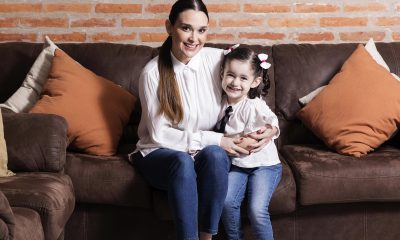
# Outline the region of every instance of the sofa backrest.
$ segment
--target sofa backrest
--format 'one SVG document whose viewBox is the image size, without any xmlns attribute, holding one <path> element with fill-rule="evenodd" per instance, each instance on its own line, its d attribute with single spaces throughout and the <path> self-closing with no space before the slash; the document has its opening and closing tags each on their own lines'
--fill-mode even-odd
<svg viewBox="0 0 400 240">
<path fill-rule="evenodd" d="M 285 44 L 273 46 L 273 57 L 275 65 L 274 77 L 276 86 L 276 113 L 280 121 L 281 135 L 278 139 L 279 146 L 287 144 L 298 144 L 321 143 L 296 117 L 296 113 L 300 110 L 301 106 L 297 100 L 319 87 L 328 84 L 330 80 L 341 68 L 343 64 L 356 48 L 357 43 L 343 43 L 341 44 Z M 376 43 L 377 49 L 388 65 L 392 73 L 399 75 L 400 71 L 400 41 L 393 43 Z"/>
</svg>

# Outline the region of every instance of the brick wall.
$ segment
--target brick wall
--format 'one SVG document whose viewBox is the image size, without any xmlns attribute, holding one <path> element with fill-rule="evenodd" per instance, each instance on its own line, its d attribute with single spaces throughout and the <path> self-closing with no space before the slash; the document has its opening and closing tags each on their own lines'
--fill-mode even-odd
<svg viewBox="0 0 400 240">
<path fill-rule="evenodd" d="M 293 43 L 304 42 L 317 43 L 362 42 L 372 37 L 377 41 L 400 41 L 400 0 L 379 0 L 374 1 L 364 0 L 296 0 L 204 0 L 210 12 L 210 27 L 209 42 L 228 42 L 255 43 L 266 45 L 281 43 Z M 166 37 L 164 22 L 168 15 L 170 7 L 174 0 L 22 0 L 0 0 L 0 41 L 21 41 L 42 42 L 44 35 L 49 35 L 55 42 L 96 42 L 103 41 L 141 44 L 153 46 L 158 46 Z"/>
</svg>

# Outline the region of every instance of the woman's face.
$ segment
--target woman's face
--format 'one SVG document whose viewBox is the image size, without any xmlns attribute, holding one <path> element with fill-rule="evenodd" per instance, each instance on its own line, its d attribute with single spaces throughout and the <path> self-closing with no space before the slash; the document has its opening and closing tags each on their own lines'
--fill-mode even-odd
<svg viewBox="0 0 400 240">
<path fill-rule="evenodd" d="M 190 10 L 186 10 L 180 13 L 174 25 L 172 25 L 167 19 L 166 26 L 168 34 L 172 37 L 172 52 L 177 59 L 186 65 L 189 62 L 191 58 L 195 56 L 204 45 L 206 41 L 207 37 L 208 23 L 208 19 L 205 13 L 201 11 Z"/>
</svg>

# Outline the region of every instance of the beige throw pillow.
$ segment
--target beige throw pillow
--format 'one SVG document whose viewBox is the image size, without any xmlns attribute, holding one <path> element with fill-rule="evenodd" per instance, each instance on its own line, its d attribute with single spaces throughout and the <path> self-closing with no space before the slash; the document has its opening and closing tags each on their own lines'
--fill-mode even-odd
<svg viewBox="0 0 400 240">
<path fill-rule="evenodd" d="M 39 99 L 41 93 L 44 85 L 46 83 L 54 54 L 55 49 L 58 48 L 46 35 L 45 39 L 44 48 L 35 61 L 28 73 L 20 88 L 4 103 L 0 104 L 0 108 L 1 107 L 7 108 L 17 113 L 28 112 Z"/>
<path fill-rule="evenodd" d="M 8 163 L 8 158 L 6 144 L 4 137 L 4 131 L 2 114 L 1 111 L 1 107 L 0 110 L 0 177 L 3 177 L 12 176 L 16 174 L 7 169 L 9 168 L 8 167 L 7 165 Z"/>
</svg>

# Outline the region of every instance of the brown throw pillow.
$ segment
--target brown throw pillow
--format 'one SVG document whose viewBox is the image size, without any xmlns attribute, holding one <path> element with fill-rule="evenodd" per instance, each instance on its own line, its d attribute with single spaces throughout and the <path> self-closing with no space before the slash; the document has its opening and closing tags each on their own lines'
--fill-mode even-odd
<svg viewBox="0 0 400 240">
<path fill-rule="evenodd" d="M 60 49 L 56 49 L 49 75 L 49 78 L 44 88 L 41 98 L 30 112 L 55 114 L 65 118 L 68 124 L 68 138 L 70 143 L 70 147 L 81 150 L 86 153 L 97 155 L 111 155 L 115 154 L 119 140 L 122 134 L 123 129 L 128 121 L 136 99 L 132 94 L 110 81 L 102 77 L 95 74 L 82 66 Z"/>
<path fill-rule="evenodd" d="M 346 61 L 342 67 L 340 72 L 336 74 L 324 90 L 307 105 L 299 111 L 297 115 L 302 122 L 317 136 L 324 141 L 326 145 L 334 149 L 339 153 L 359 157 L 366 154 L 379 146 L 389 138 L 396 130 L 400 122 L 400 83 L 383 67 L 376 63 L 361 44 Z"/>
</svg>

